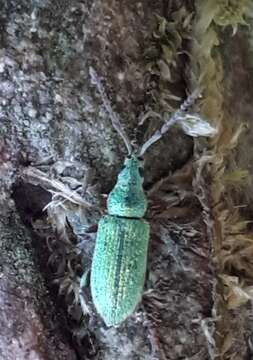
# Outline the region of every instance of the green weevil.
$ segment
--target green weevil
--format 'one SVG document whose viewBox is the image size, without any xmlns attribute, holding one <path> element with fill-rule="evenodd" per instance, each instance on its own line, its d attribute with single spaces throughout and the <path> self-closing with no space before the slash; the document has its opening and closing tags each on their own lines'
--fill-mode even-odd
<svg viewBox="0 0 253 360">
<path fill-rule="evenodd" d="M 94 255 L 93 257 L 91 275 L 91 289 L 93 301 L 98 312 L 102 317 L 108 326 L 116 325 L 120 323 L 129 315 L 133 312 L 141 297 L 143 287 L 145 278 L 148 246 L 149 240 L 149 224 L 143 219 L 147 206 L 147 201 L 142 186 L 143 180 L 141 172 L 142 166 L 137 158 L 134 154 L 125 160 L 124 167 L 119 174 L 117 182 L 108 198 L 108 215 L 104 216 L 99 222 Z"/>
<path fill-rule="evenodd" d="M 131 144 L 121 125 L 117 115 L 113 111 L 107 98 L 101 81 L 95 71 L 91 67 L 90 74 L 93 82 L 96 86 L 102 98 L 104 105 L 110 116 L 112 124 L 124 141 L 128 151 L 128 155 L 125 160 L 123 168 L 120 172 L 115 186 L 109 195 L 107 201 L 108 214 L 99 221 L 96 241 L 91 270 L 91 289 L 92 299 L 97 311 L 103 319 L 107 326 L 117 326 L 133 313 L 142 296 L 145 279 L 150 229 L 148 222 L 143 219 L 147 208 L 147 200 L 143 188 L 143 164 L 141 159 L 148 148 L 155 142 L 160 139 L 169 128 L 185 116 L 185 111 L 192 105 L 199 93 L 195 92 L 186 99 L 181 106 L 164 124 L 160 130 L 156 131 L 152 137 L 142 145 L 139 151 L 133 151 Z M 212 129 L 207 123 L 210 133 Z"/>
</svg>

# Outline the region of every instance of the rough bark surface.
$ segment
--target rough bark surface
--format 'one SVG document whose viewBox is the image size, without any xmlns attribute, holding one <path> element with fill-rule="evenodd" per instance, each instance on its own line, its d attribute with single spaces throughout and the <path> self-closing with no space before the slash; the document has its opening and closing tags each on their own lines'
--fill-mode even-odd
<svg viewBox="0 0 253 360">
<path fill-rule="evenodd" d="M 88 68 L 92 65 L 103 79 L 113 107 L 120 116 L 124 128 L 133 142 L 141 144 L 163 121 L 157 114 L 168 113 L 180 103 L 175 96 L 184 98 L 204 67 L 206 53 L 203 45 L 190 48 L 191 36 L 201 45 L 202 36 L 199 32 L 204 11 L 200 1 L 96 1 L 0 0 L 0 122 L 0 184 L 1 188 L 0 205 L 0 357 L 4 360 L 69 359 L 169 359 L 173 360 L 250 359 L 252 346 L 251 309 L 246 301 L 231 310 L 226 307 L 226 290 L 219 282 L 224 269 L 221 265 L 220 252 L 225 249 L 217 241 L 218 218 L 215 200 L 216 174 L 212 167 L 200 160 L 212 145 L 202 141 L 194 148 L 193 140 L 175 127 L 147 152 L 145 162 L 145 186 L 149 199 L 148 219 L 152 228 L 146 284 L 142 303 L 133 315 L 117 328 L 108 328 L 96 314 L 91 301 L 88 280 L 84 290 L 85 304 L 79 302 L 79 281 L 83 272 L 88 272 L 94 246 L 97 220 L 105 210 L 104 198 L 112 188 L 125 154 L 123 143 L 113 129 L 96 89 L 91 83 Z M 216 38 L 224 45 L 215 44 L 215 66 L 223 66 L 223 90 L 218 94 L 222 99 L 224 119 L 231 113 L 235 126 L 252 113 L 251 97 L 252 85 L 250 80 L 252 43 L 250 31 L 240 28 L 233 38 L 221 27 Z M 240 168 L 248 167 L 252 175 L 250 148 L 252 127 L 248 121 L 249 130 L 242 138 L 227 167 L 232 169 L 237 160 Z M 217 115 L 218 107 L 205 111 L 209 101 L 216 98 L 208 78 L 201 110 L 211 117 Z M 251 185 L 234 192 L 236 206 L 252 199 Z M 244 272 L 230 266 L 225 272 L 227 276 L 237 276 L 243 281 Z M 83 206 L 81 197 L 95 206 L 94 211 Z M 76 202 L 69 201 L 74 190 L 78 197 Z M 249 288 L 252 284 L 248 272 L 245 282 Z M 210 82 L 221 83 L 216 73 Z M 250 217 L 251 206 L 241 214 Z M 156 111 L 144 121 L 144 116 L 151 110 Z M 168 30 L 164 31 L 162 19 L 166 19 Z M 51 200 L 54 206 L 42 211 Z M 186 56 L 191 50 L 193 57 Z M 86 187 L 83 180 L 88 178 Z"/>
</svg>

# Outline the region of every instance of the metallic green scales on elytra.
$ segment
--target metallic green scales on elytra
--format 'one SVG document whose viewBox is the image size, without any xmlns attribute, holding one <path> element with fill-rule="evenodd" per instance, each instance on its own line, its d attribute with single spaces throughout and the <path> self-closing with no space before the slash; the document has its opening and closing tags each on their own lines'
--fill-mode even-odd
<svg viewBox="0 0 253 360">
<path fill-rule="evenodd" d="M 93 301 L 99 314 L 100 314 L 108 326 L 114 326 L 120 323 L 133 312 L 141 298 L 143 288 L 145 279 L 147 256 L 149 237 L 149 224 L 145 221 L 140 219 L 144 216 L 147 206 L 147 201 L 142 187 L 143 181 L 141 164 L 134 154 L 130 158 L 126 158 L 122 171 L 119 173 L 117 183 L 108 198 L 108 210 L 109 214 L 101 219 L 99 223 L 98 228 L 95 250 L 93 258 L 91 274 L 91 289 Z"/>
</svg>

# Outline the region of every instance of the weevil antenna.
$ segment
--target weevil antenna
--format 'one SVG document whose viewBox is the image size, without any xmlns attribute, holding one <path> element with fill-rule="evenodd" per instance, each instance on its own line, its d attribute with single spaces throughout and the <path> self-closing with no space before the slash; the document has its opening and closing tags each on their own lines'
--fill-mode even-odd
<svg viewBox="0 0 253 360">
<path fill-rule="evenodd" d="M 94 68 L 90 67 L 89 70 L 90 75 L 92 82 L 96 87 L 98 91 L 100 94 L 103 104 L 104 107 L 108 113 L 109 116 L 113 127 L 116 130 L 123 140 L 127 149 L 129 155 L 131 155 L 133 151 L 132 148 L 130 141 L 121 124 L 119 118 L 118 114 L 116 114 L 113 110 L 109 99 L 107 95 L 101 79 L 98 75 Z"/>
<path fill-rule="evenodd" d="M 174 125 L 179 121 L 181 120 L 184 114 L 188 109 L 188 108 L 192 106 L 198 97 L 200 97 L 201 91 L 201 89 L 196 89 L 192 94 L 188 96 L 184 102 L 183 102 L 178 110 L 174 112 L 174 114 L 168 118 L 160 129 L 158 130 L 142 145 L 138 155 L 139 156 L 143 157 L 143 156 L 149 147 L 156 142 Z"/>
</svg>

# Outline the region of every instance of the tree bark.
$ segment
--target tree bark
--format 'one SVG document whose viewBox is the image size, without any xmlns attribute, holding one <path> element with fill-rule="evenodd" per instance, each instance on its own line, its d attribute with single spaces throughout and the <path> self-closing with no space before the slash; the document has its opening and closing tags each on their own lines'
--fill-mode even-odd
<svg viewBox="0 0 253 360">
<path fill-rule="evenodd" d="M 0 297 L 1 309 L 0 352 L 2 360 L 15 359 L 192 359 L 250 359 L 252 354 L 251 305 L 252 290 L 251 257 L 251 225 L 246 221 L 251 218 L 252 172 L 250 146 L 252 142 L 251 105 L 252 42 L 250 9 L 239 3 L 224 21 L 227 9 L 218 1 L 99 1 L 10 1 L 1 1 L 0 72 L 0 172 L 1 176 L 0 219 Z M 105 211 L 105 197 L 112 189 L 126 152 L 125 146 L 113 128 L 96 89 L 89 78 L 89 66 L 93 66 L 102 79 L 113 108 L 119 115 L 123 126 L 134 146 L 144 143 L 190 92 L 199 86 L 203 91 L 203 97 L 193 110 L 208 118 L 218 131 L 213 141 L 194 140 L 177 128 L 173 128 L 158 142 L 150 148 L 145 156 L 145 189 L 150 202 L 146 218 L 152 224 L 146 285 L 141 304 L 123 324 L 116 328 L 107 328 L 94 309 L 90 296 L 88 275 L 84 288 L 84 303 L 79 302 L 79 284 L 81 275 L 89 271 L 95 240 L 97 222 Z M 237 140 L 238 129 L 245 120 L 248 127 Z M 233 36 L 230 28 L 238 26 L 237 33 Z M 248 20 L 249 26 L 241 25 L 243 19 Z M 239 206 L 249 204 L 247 209 Z"/>
</svg>

